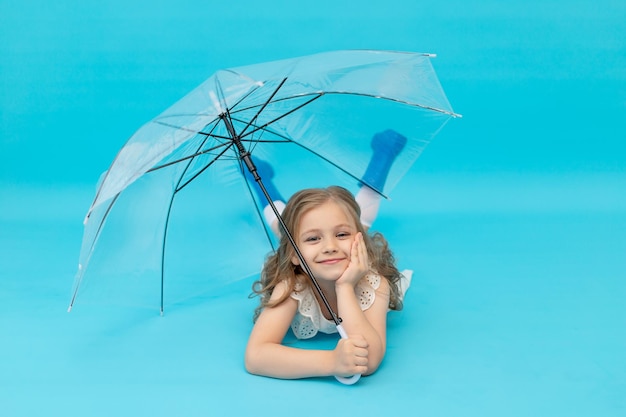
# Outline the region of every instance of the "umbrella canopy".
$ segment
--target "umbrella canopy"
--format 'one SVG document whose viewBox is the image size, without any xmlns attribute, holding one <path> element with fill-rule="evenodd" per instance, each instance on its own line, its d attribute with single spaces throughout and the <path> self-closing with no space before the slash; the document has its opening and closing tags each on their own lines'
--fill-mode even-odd
<svg viewBox="0 0 626 417">
<path fill-rule="evenodd" d="M 265 255 L 273 246 L 272 237 L 261 217 L 261 209 L 268 202 L 257 199 L 243 172 L 245 168 L 242 156 L 252 154 L 271 163 L 275 170 L 274 182 L 285 196 L 302 188 L 337 184 L 353 189 L 364 183 L 386 196 L 416 160 L 424 148 L 451 117 L 456 117 L 433 70 L 430 54 L 383 51 L 337 51 L 219 71 L 168 109 L 139 129 L 122 148 L 100 182 L 93 202 L 85 219 L 85 230 L 70 309 L 82 287 L 88 265 L 98 261 L 102 275 L 124 275 L 125 285 L 132 287 L 134 276 L 145 275 L 146 270 L 160 270 L 159 288 L 162 309 L 164 288 L 175 300 L 212 285 L 257 274 Z M 372 153 L 370 142 L 371 135 L 389 128 L 396 130 L 409 140 L 395 161 L 382 188 L 363 177 Z M 165 269 L 177 271 L 171 280 L 163 280 Z M 127 269 L 133 269 L 137 274 L 127 275 Z M 191 247 L 183 243 L 194 241 Z"/>
</svg>

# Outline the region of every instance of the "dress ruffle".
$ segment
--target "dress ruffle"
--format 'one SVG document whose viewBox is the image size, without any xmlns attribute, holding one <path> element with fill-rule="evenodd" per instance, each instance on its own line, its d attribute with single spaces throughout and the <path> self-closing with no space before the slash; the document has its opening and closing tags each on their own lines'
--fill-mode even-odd
<svg viewBox="0 0 626 417">
<path fill-rule="evenodd" d="M 298 309 L 291 325 L 292 330 L 295 336 L 299 339 L 308 339 L 313 337 L 319 332 L 330 334 L 337 332 L 336 326 L 334 322 L 325 318 L 321 312 L 321 308 L 310 285 L 305 285 L 301 283 L 297 283 L 294 291 L 292 292 L 291 297 L 298 301 Z M 378 273 L 372 272 L 359 281 L 355 287 L 355 294 L 357 295 L 361 309 L 365 311 L 371 307 L 374 303 L 376 298 L 376 291 L 380 286 L 382 277 Z M 411 279 L 412 271 L 407 270 L 402 272 L 403 276 L 400 285 L 403 296 L 408 288 Z"/>
</svg>

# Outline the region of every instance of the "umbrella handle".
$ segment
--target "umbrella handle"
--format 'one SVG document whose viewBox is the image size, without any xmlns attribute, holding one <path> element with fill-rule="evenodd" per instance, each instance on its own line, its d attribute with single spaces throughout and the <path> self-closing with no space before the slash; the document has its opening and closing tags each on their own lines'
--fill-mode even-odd
<svg viewBox="0 0 626 417">
<path fill-rule="evenodd" d="M 361 376 L 360 374 L 357 374 L 350 377 L 335 376 L 336 379 L 340 382 L 346 385 L 351 385 L 355 383 L 359 380 Z M 348 336 L 345 330 L 341 324 L 338 324 L 336 327 L 338 332 L 343 340 L 348 338 Z"/>
</svg>

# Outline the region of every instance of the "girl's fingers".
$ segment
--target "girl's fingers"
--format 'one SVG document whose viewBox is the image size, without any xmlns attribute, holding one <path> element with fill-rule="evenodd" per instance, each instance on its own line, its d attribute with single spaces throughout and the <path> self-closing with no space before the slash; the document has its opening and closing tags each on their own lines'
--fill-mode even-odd
<svg viewBox="0 0 626 417">
<path fill-rule="evenodd" d="M 359 232 L 359 234 L 357 234 L 352 246 L 351 251 L 351 255 L 355 262 L 360 262 L 362 259 L 362 246 L 363 248 L 362 240 L 362 236 Z"/>
<path fill-rule="evenodd" d="M 367 267 L 368 260 L 367 249 L 364 242 L 364 238 L 362 234 L 361 233 L 358 237 L 358 241 L 359 245 L 358 244 L 359 252 L 359 258 L 362 263 Z"/>
<path fill-rule="evenodd" d="M 351 250 L 352 248 L 352 255 L 356 257 L 359 255 L 359 236 L 357 235 L 355 240 L 354 241 Z"/>
</svg>

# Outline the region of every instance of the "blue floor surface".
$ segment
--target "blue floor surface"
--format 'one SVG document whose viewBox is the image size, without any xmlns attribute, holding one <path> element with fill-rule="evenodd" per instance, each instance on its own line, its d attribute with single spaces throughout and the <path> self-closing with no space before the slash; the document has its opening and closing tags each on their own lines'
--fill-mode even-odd
<svg viewBox="0 0 626 417">
<path fill-rule="evenodd" d="M 290 415 L 299 407 L 301 415 L 318 415 L 319 409 L 302 404 L 316 397 L 334 409 L 367 414 L 416 412 L 427 415 L 497 415 L 518 416 L 589 415 L 618 416 L 624 408 L 625 333 L 625 261 L 626 199 L 610 200 L 618 205 L 591 207 L 582 197 L 565 209 L 558 207 L 543 211 L 516 207 L 492 209 L 476 200 L 463 202 L 474 209 L 458 209 L 456 204 L 442 206 L 442 202 L 459 198 L 441 191 L 458 187 L 440 179 L 436 188 L 423 187 L 416 198 L 403 193 L 386 203 L 375 227 L 387 232 L 402 267 L 412 267 L 416 272 L 403 311 L 389 313 L 388 354 L 379 372 L 351 387 L 341 386 L 333 378 L 297 381 L 282 381 L 248 375 L 243 368 L 242 358 L 255 301 L 248 299 L 250 280 L 235 282 L 168 309 L 161 318 L 156 298 L 153 308 L 78 301 L 72 313 L 65 312 L 69 294 L 68 260 L 75 251 L 82 231 L 70 214 L 84 196 L 74 191 L 55 190 L 68 205 L 65 217 L 36 219 L 29 213 L 15 213 L 11 222 L 2 222 L 3 274 L 0 284 L 0 310 L 3 333 L 0 379 L 3 416 L 72 415 Z M 267 403 L 280 392 L 280 408 L 266 414 L 261 404 Z M 331 348 L 337 339 L 327 336 L 307 345 Z M 490 193 L 488 180 L 474 182 L 475 194 Z M 33 191 L 21 196 L 38 205 Z M 525 194 L 544 194 L 544 190 L 525 189 Z M 620 190 L 608 188 L 604 190 L 607 196 Z M 386 401 L 370 400 L 382 394 Z M 554 187 L 556 196 L 567 192 Z M 559 207 L 564 201 L 552 196 Z"/>
</svg>

